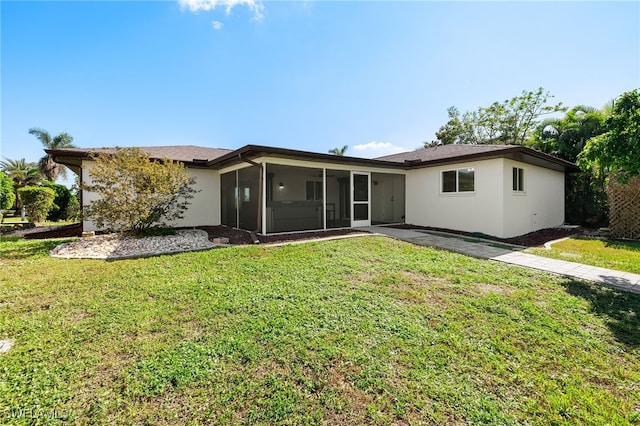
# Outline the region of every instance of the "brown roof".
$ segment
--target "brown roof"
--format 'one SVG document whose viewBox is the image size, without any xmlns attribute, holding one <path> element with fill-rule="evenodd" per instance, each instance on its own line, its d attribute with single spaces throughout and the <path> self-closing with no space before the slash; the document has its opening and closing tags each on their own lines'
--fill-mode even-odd
<svg viewBox="0 0 640 426">
<path fill-rule="evenodd" d="M 191 165 L 197 165 L 206 166 L 208 162 L 232 152 L 233 151 L 229 149 L 202 147 L 190 145 L 179 145 L 175 146 L 160 146 L 138 147 L 144 152 L 154 159 L 160 159 L 167 158 L 175 161 L 179 161 Z M 81 159 L 86 158 L 92 153 L 98 153 L 103 152 L 112 153 L 116 151 L 116 147 L 109 147 L 105 148 L 69 148 L 49 150 L 44 150 L 48 153 L 54 155 L 54 160 L 66 165 L 74 165 L 79 166 Z"/>
<path fill-rule="evenodd" d="M 325 154 L 273 147 L 250 145 L 234 150 L 193 146 L 169 146 L 139 147 L 155 159 L 167 158 L 183 162 L 192 167 L 210 167 L 218 169 L 265 155 L 356 165 L 406 169 L 424 167 L 440 164 L 448 164 L 479 159 L 487 159 L 503 157 L 561 171 L 578 171 L 577 167 L 572 163 L 522 146 L 506 145 L 444 145 L 371 159 Z M 64 148 L 66 149 L 44 150 L 53 156 L 55 161 L 73 168 L 79 167 L 83 158 L 87 158 L 91 152 L 115 152 L 115 148 Z"/>
<path fill-rule="evenodd" d="M 406 152 L 384 156 L 375 158 L 379 160 L 401 162 L 425 162 L 469 155 L 474 154 L 484 154 L 499 151 L 515 147 L 512 145 L 488 145 L 451 144 L 449 145 L 440 145 L 433 147 L 423 148 L 413 151 Z"/>
<path fill-rule="evenodd" d="M 402 163 L 415 167 L 444 164 L 481 159 L 489 159 L 502 157 L 563 171 L 578 171 L 577 167 L 572 163 L 520 145 L 500 145 L 484 144 L 480 145 L 462 144 L 450 144 L 424 148 L 412 151 L 375 158 L 384 161 Z"/>
</svg>

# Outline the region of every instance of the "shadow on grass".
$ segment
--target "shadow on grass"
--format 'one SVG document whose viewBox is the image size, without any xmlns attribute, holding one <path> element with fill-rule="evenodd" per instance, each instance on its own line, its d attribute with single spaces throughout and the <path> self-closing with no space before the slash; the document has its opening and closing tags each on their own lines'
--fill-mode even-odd
<svg viewBox="0 0 640 426">
<path fill-rule="evenodd" d="M 49 256 L 49 252 L 56 246 L 72 240 L 34 240 L 30 241 L 0 241 L 0 257 L 4 260 L 18 260 L 35 257 Z"/>
<path fill-rule="evenodd" d="M 634 241 L 614 240 L 607 240 L 605 244 L 606 247 L 610 247 L 615 249 L 619 249 L 633 251 L 640 251 L 640 241 Z"/>
<path fill-rule="evenodd" d="M 580 297 L 590 302 L 592 310 L 598 315 L 606 318 L 608 327 L 619 342 L 632 347 L 640 346 L 640 295 L 599 285 L 570 280 L 564 283 L 565 288 L 569 294 Z"/>
</svg>

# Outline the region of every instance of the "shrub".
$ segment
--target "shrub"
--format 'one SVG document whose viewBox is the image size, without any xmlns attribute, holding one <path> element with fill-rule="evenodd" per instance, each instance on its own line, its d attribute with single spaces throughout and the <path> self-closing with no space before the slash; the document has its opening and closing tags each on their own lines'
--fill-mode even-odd
<svg viewBox="0 0 640 426">
<path fill-rule="evenodd" d="M 149 156 L 137 148 L 116 148 L 115 153 L 102 153 L 94 155 L 95 165 L 89 172 L 91 184 L 83 184 L 83 189 L 97 194 L 98 198 L 85 207 L 86 218 L 93 220 L 97 227 L 118 232 L 128 231 L 139 234 L 154 226 L 163 226 L 168 221 L 182 218 L 195 191 L 192 187 L 195 182 L 182 163 L 164 159 L 160 161 L 151 160 Z"/>
<path fill-rule="evenodd" d="M 48 213 L 47 220 L 56 221 L 67 219 L 67 210 L 72 194 L 70 190 L 64 185 L 63 185 L 48 181 L 43 181 L 40 185 L 53 189 L 55 192 L 54 204 Z"/>
<path fill-rule="evenodd" d="M 40 223 L 45 220 L 49 211 L 53 205 L 56 193 L 53 189 L 42 186 L 27 186 L 19 189 L 19 195 L 24 205 L 31 222 L 36 223 Z"/>
<path fill-rule="evenodd" d="M 76 195 L 72 193 L 71 194 L 65 213 L 65 219 L 71 221 L 76 221 L 80 220 L 81 216 L 80 204 Z"/>
<path fill-rule="evenodd" d="M 0 172 L 0 210 L 8 209 L 12 208 L 15 202 L 16 196 L 12 179 L 3 172 Z"/>
</svg>

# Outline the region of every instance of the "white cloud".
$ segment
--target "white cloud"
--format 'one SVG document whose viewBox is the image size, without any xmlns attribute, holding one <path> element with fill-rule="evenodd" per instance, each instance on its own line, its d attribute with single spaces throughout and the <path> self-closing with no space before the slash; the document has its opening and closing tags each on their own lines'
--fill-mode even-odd
<svg viewBox="0 0 640 426">
<path fill-rule="evenodd" d="M 254 20 L 262 20 L 263 18 L 264 5 L 262 0 L 178 0 L 179 3 L 182 9 L 187 9 L 192 12 L 207 11 L 211 11 L 218 7 L 222 7 L 225 8 L 225 12 L 228 16 L 234 7 L 239 6 L 247 6 L 254 14 Z"/>
<path fill-rule="evenodd" d="M 353 148 L 357 152 L 356 156 L 359 156 L 367 158 L 373 158 L 388 155 L 394 154 L 402 152 L 410 151 L 410 149 L 400 146 L 394 144 L 389 142 L 379 142 L 374 141 L 364 144 L 355 145 Z"/>
<path fill-rule="evenodd" d="M 221 30 L 223 28 L 223 24 L 221 22 L 217 21 L 212 21 L 212 27 L 216 30 Z"/>
</svg>

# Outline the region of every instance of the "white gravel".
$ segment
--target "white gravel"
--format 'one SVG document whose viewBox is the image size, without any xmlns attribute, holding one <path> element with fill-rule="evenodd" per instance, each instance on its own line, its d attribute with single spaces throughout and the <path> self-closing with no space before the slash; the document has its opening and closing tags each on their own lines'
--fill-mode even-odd
<svg viewBox="0 0 640 426">
<path fill-rule="evenodd" d="M 211 243 L 208 238 L 208 234 L 203 230 L 179 230 L 175 235 L 146 237 L 142 238 L 128 237 L 115 234 L 103 235 L 85 238 L 69 243 L 62 244 L 54 248 L 50 253 L 51 257 L 65 258 L 118 259 L 145 257 L 166 254 L 209 249 L 224 245 Z"/>
</svg>

